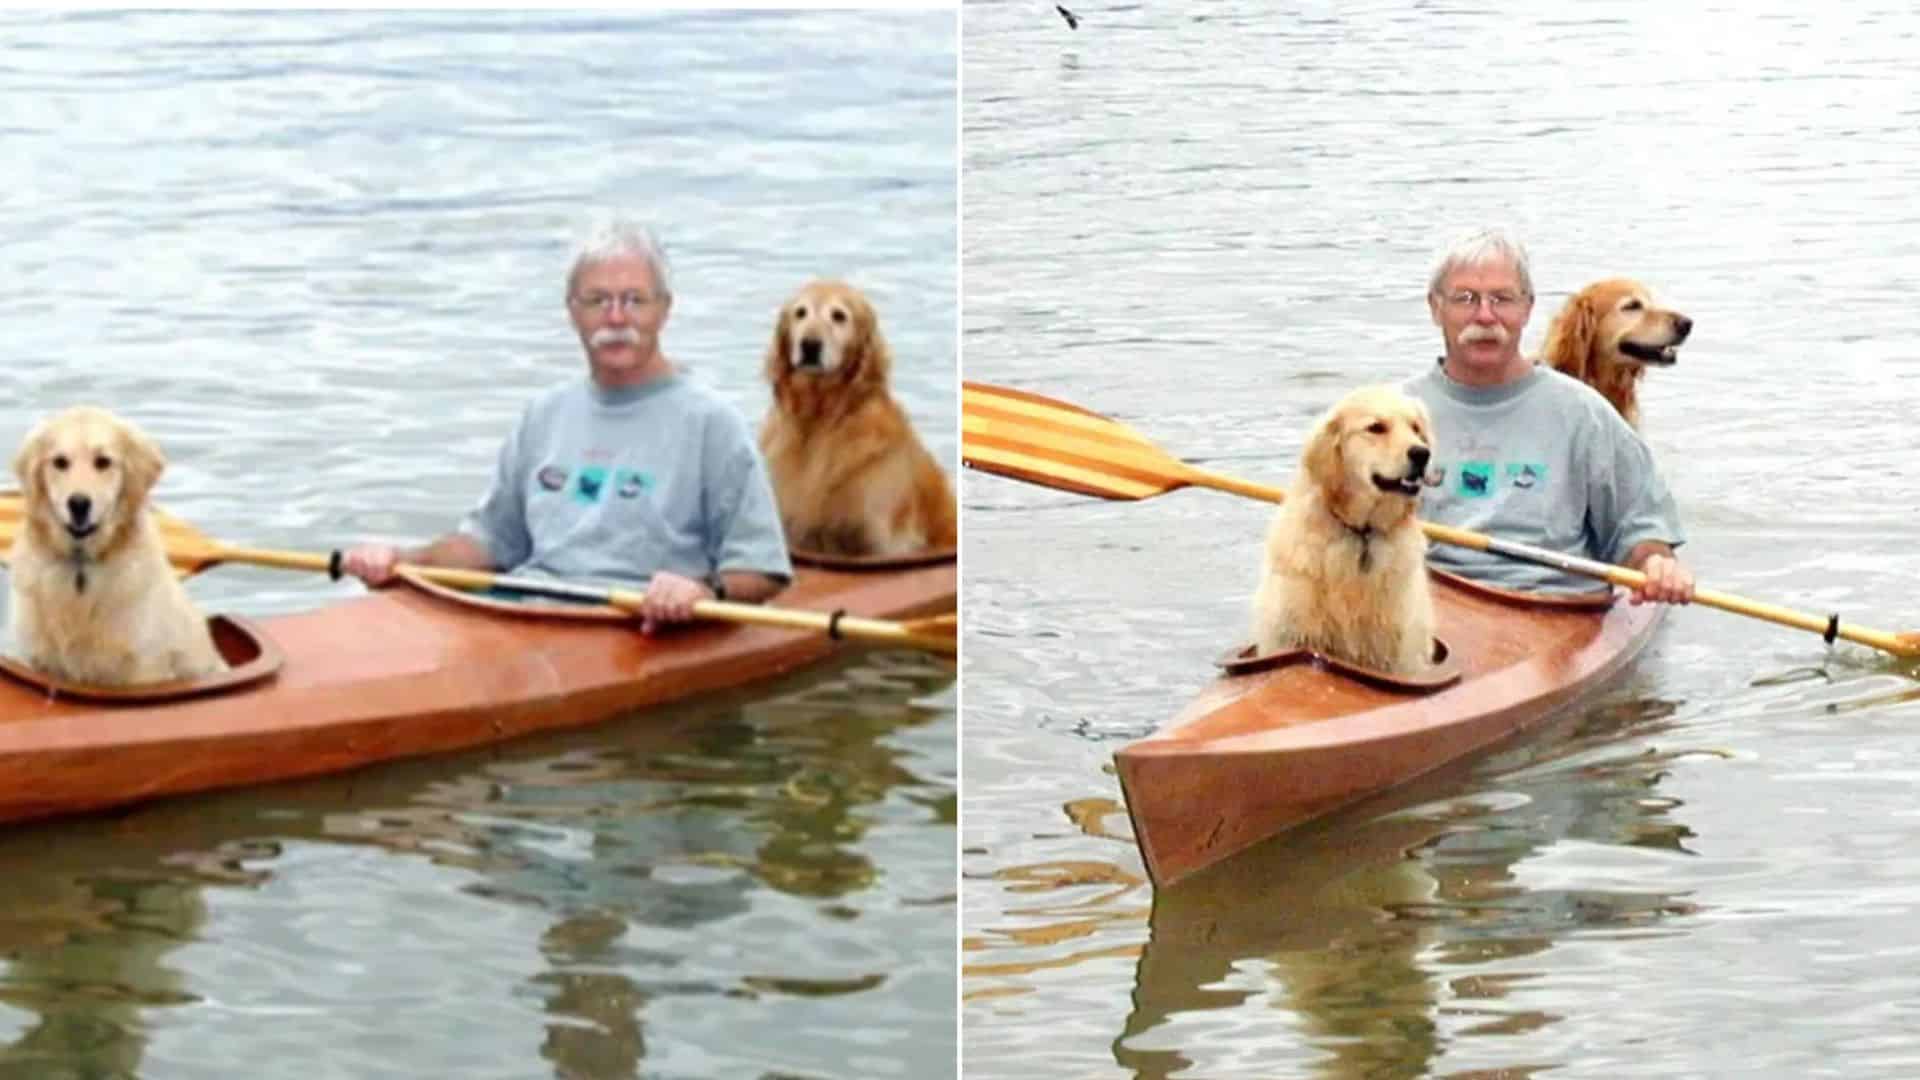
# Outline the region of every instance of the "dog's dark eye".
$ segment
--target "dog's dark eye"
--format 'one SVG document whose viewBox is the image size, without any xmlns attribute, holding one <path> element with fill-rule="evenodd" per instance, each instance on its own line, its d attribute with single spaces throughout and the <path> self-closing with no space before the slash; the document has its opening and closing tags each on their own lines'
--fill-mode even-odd
<svg viewBox="0 0 1920 1080">
<path fill-rule="evenodd" d="M 1622 310 L 1627 311 L 1637 311 L 1642 309 L 1643 305 L 1641 301 L 1637 299 L 1628 299 L 1622 306 Z"/>
<path fill-rule="evenodd" d="M 67 470 L 70 464 L 70 459 L 63 455 L 55 455 L 51 461 L 52 466 L 59 471 L 63 471 Z"/>
<path fill-rule="evenodd" d="M 806 306 L 802 305 L 794 307 L 793 314 L 794 319 L 804 319 L 807 314 Z"/>
<path fill-rule="evenodd" d="M 111 459 L 105 455 L 97 455 L 94 459 L 93 463 L 94 467 L 97 471 L 104 471 L 110 468 L 113 463 Z"/>
<path fill-rule="evenodd" d="M 847 320 L 847 314 L 844 310 L 835 309 L 831 314 L 831 318 L 834 323 L 845 323 Z"/>
<path fill-rule="evenodd" d="M 1366 429 L 1372 434 L 1379 435 L 1383 435 L 1387 433 L 1389 429 L 1388 423 L 1382 421 L 1375 421 Z"/>
</svg>

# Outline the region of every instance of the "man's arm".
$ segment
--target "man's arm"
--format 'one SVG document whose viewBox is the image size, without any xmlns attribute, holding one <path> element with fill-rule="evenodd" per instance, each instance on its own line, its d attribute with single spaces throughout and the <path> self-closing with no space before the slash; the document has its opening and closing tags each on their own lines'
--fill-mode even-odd
<svg viewBox="0 0 1920 1080">
<path fill-rule="evenodd" d="M 394 568 L 400 563 L 489 571 L 496 569 L 485 546 L 474 538 L 461 533 L 451 533 L 422 546 L 403 548 L 382 544 L 361 544 L 345 550 L 342 556 L 342 571 L 359 577 L 370 586 L 384 586 L 392 580 Z"/>
<path fill-rule="evenodd" d="M 779 511 L 764 460 L 742 421 L 731 414 L 710 429 L 709 459 L 727 463 L 714 471 L 715 478 L 706 500 L 709 516 L 705 523 L 708 556 L 731 601 L 761 603 L 782 590 L 791 579 L 792 567 Z"/>
<path fill-rule="evenodd" d="M 666 625 L 691 621 L 695 616 L 693 608 L 696 603 L 715 598 L 715 592 L 707 581 L 701 581 L 668 571 L 660 571 L 650 578 L 640 611 L 642 632 L 650 634 Z M 785 587 L 785 582 L 779 578 L 753 571 L 722 571 L 718 575 L 730 602 L 758 603 L 769 598 Z"/>
<path fill-rule="evenodd" d="M 1653 540 L 1647 540 L 1635 545 L 1628 553 L 1624 564 L 1633 569 L 1642 569 L 1647 559 L 1655 554 L 1677 559 L 1674 548 L 1664 542 Z"/>
<path fill-rule="evenodd" d="M 1585 464 L 1590 477 L 1589 521 L 1601 541 L 1600 554 L 1646 575 L 1645 585 L 1633 591 L 1632 602 L 1690 603 L 1695 586 L 1692 573 L 1677 559 L 1676 546 L 1686 540 L 1675 500 L 1664 482 L 1650 447 L 1612 408 L 1597 400 L 1592 405 L 1597 428 L 1592 433 L 1597 455 Z"/>
<path fill-rule="evenodd" d="M 718 575 L 724 584 L 727 600 L 749 603 L 761 603 L 773 597 L 786 586 L 782 579 L 766 574 L 753 571 L 723 571 Z"/>
<path fill-rule="evenodd" d="M 455 532 L 445 535 L 427 544 L 412 548 L 402 548 L 399 553 L 399 562 L 433 566 L 490 571 L 496 569 L 486 546 L 468 534 Z"/>
<path fill-rule="evenodd" d="M 532 553 L 532 540 L 525 520 L 524 495 L 519 477 L 524 474 L 521 451 L 526 429 L 536 414 L 531 404 L 504 440 L 496 459 L 494 479 L 478 505 L 467 515 L 459 529 L 420 546 L 402 548 L 385 544 L 360 544 L 343 552 L 342 571 L 354 574 L 370 586 L 382 586 L 391 582 L 394 565 L 405 563 L 461 569 L 489 571 L 510 569 L 523 563 Z"/>
<path fill-rule="evenodd" d="M 1633 602 L 1637 604 L 1646 602 L 1687 603 L 1692 601 L 1695 585 L 1693 575 L 1678 559 L 1672 547 L 1662 541 L 1648 540 L 1635 544 L 1624 563 L 1630 568 L 1640 570 L 1646 577 L 1645 586 L 1634 591 Z"/>
</svg>

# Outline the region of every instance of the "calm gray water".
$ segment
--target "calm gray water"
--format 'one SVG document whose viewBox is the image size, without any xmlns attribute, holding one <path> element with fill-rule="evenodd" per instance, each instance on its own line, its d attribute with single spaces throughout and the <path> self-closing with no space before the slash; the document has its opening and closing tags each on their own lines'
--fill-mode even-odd
<svg viewBox="0 0 1920 1080">
<path fill-rule="evenodd" d="M 620 207 L 657 221 L 675 258 L 677 300 L 667 348 L 757 422 L 768 401 L 759 366 L 777 306 L 811 275 L 843 275 L 872 293 L 896 352 L 896 390 L 936 455 L 955 465 L 957 31 L 953 14 L 336 14 L 77 14 L 0 16 L 0 324 L 5 326 L 0 444 L 11 448 L 37 416 L 83 400 L 108 405 L 145 425 L 173 460 L 157 494 L 166 509 L 230 544 L 320 550 L 365 537 L 417 538 L 445 530 L 482 490 L 502 435 L 532 393 L 584 367 L 560 305 L 568 242 L 593 210 Z M 869 654 L 805 679 L 478 754 L 384 767 L 330 780 L 170 802 L 104 818 L 6 829 L 0 842 L 0 1073 L 8 1076 L 787 1077 L 951 1075 L 954 1065 L 956 694 L 952 667 L 901 654 Z M 221 567 L 191 582 L 203 605 L 252 615 L 313 608 L 359 588 L 290 573 Z"/>
<path fill-rule="evenodd" d="M 1649 378 L 1644 423 L 1691 528 L 1686 555 L 1705 584 L 1890 630 L 1920 627 L 1920 530 L 1913 517 L 1920 388 L 1920 218 L 1910 197 L 1920 129 L 1909 73 L 1920 56 L 1920 18 L 1891 4 L 1831 12 L 1771 1 L 1757 4 L 1080 4 L 1077 33 L 1041 3 L 966 3 L 963 14 L 964 345 L 966 376 L 1047 393 L 1120 418 L 1171 452 L 1221 471 L 1284 483 L 1311 417 L 1355 383 L 1404 378 L 1439 352 L 1421 297 L 1434 250 L 1470 227 L 1506 222 L 1530 242 L 1540 291 L 1529 348 L 1568 292 L 1601 275 L 1636 275 L 1698 321 L 1679 366 Z M 1920 671 L 1864 650 L 1705 608 L 1677 611 L 1630 676 L 1516 744 L 1156 896 L 1145 880 L 1108 762 L 1114 748 L 1169 719 L 1208 677 L 1210 659 L 1241 634 L 1267 508 L 1197 490 L 1111 505 L 969 473 L 966 484 L 961 1016 L 967 1074 L 1012 1077 L 1909 1077 L 1920 1073 L 1920 768 Z"/>
</svg>

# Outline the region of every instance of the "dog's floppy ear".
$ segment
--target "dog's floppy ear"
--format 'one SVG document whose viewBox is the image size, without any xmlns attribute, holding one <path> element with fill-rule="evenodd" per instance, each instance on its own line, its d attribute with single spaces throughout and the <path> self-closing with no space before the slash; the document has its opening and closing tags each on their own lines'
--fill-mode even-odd
<svg viewBox="0 0 1920 1080">
<path fill-rule="evenodd" d="M 1302 468 L 1314 484 L 1336 501 L 1345 485 L 1340 411 L 1337 407 L 1330 411 L 1315 426 L 1302 453 Z"/>
<path fill-rule="evenodd" d="M 1424 432 L 1423 441 L 1431 448 L 1435 439 L 1434 427 L 1430 411 L 1424 401 L 1418 398 L 1408 397 L 1407 399 L 1411 404 Z"/>
<path fill-rule="evenodd" d="M 877 311 L 865 295 L 850 288 L 847 293 L 847 301 L 853 317 L 854 333 L 847 349 L 846 361 L 851 379 L 869 383 L 885 383 L 890 374 L 890 353 L 879 324 Z"/>
<path fill-rule="evenodd" d="M 25 438 L 14 456 L 12 468 L 31 504 L 44 498 L 45 494 L 41 465 L 50 431 L 49 426 L 43 421 L 35 426 Z"/>
<path fill-rule="evenodd" d="M 119 451 L 125 474 L 125 500 L 131 506 L 142 506 L 166 467 L 166 458 L 158 445 L 138 429 L 124 424 L 118 431 Z"/>
<path fill-rule="evenodd" d="M 1572 297 L 1550 323 L 1542 354 L 1553 368 L 1583 381 L 1587 378 L 1589 362 L 1599 321 L 1598 298 L 1590 290 L 1581 292 Z"/>
<path fill-rule="evenodd" d="M 791 336 L 789 330 L 789 314 L 792 304 L 790 300 L 781 305 L 777 313 L 775 326 L 765 355 L 764 372 L 768 381 L 777 388 L 790 364 L 791 346 Z"/>
</svg>

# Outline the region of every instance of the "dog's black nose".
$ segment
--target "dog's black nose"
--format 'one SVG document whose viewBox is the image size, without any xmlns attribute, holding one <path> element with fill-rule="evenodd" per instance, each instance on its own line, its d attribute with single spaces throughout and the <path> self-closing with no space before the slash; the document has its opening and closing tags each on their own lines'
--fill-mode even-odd
<svg viewBox="0 0 1920 1080">
<path fill-rule="evenodd" d="M 1432 454 L 1428 447 L 1421 445 L 1414 445 L 1408 449 L 1407 454 L 1409 461 L 1415 470 L 1424 471 L 1429 463 Z"/>
<path fill-rule="evenodd" d="M 85 525 L 90 514 L 91 506 L 90 497 L 82 494 L 75 494 L 68 497 L 67 504 L 71 523 L 77 525 Z"/>
<path fill-rule="evenodd" d="M 1686 316 L 1676 314 L 1674 318 L 1674 326 L 1677 336 L 1677 341 L 1684 341 L 1690 333 L 1693 325 L 1693 320 Z"/>
<path fill-rule="evenodd" d="M 800 342 L 800 358 L 801 366 L 820 366 L 821 358 L 822 344 L 820 340 L 813 338 L 803 338 Z"/>
</svg>

